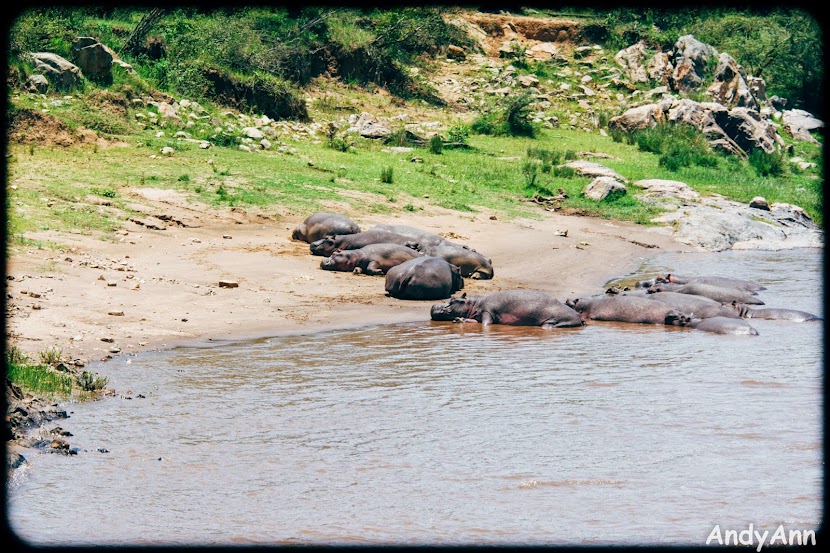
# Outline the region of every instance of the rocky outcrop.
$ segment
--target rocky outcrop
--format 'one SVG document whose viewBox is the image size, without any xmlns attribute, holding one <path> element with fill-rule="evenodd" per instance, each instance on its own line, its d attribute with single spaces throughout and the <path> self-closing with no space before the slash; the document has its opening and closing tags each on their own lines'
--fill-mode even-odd
<svg viewBox="0 0 830 553">
<path fill-rule="evenodd" d="M 707 89 L 707 93 L 718 103 L 730 108 L 737 107 L 745 107 L 758 110 L 758 103 L 752 93 L 748 83 L 749 79 L 743 67 L 738 64 L 729 54 L 724 52 L 720 54 L 712 85 Z M 756 89 L 758 84 L 756 79 Z"/>
<path fill-rule="evenodd" d="M 80 85 L 83 79 L 83 74 L 79 68 L 64 58 L 56 54 L 44 52 L 39 52 L 28 55 L 35 65 L 35 72 L 44 75 L 52 86 L 62 90 L 68 90 Z"/>
<path fill-rule="evenodd" d="M 582 195 L 596 201 L 600 201 L 608 197 L 615 197 L 624 195 L 627 191 L 626 186 L 613 177 L 597 177 L 582 190 Z"/>
<path fill-rule="evenodd" d="M 718 53 L 716 49 L 699 41 L 692 35 L 684 35 L 678 39 L 673 48 L 671 57 L 674 70 L 672 76 L 672 88 L 681 92 L 686 93 L 696 90 L 701 86 L 705 69 L 710 59 L 717 57 Z"/>
<path fill-rule="evenodd" d="M 654 222 L 669 223 L 672 227 L 665 227 L 660 231 L 672 234 L 678 241 L 710 251 L 739 250 L 778 250 L 796 248 L 820 248 L 824 247 L 823 232 L 799 207 L 788 204 L 775 203 L 769 206 L 769 210 L 759 209 L 746 204 L 727 200 L 720 196 L 705 197 L 701 201 L 686 204 L 653 220 Z"/>
<path fill-rule="evenodd" d="M 86 77 L 91 80 L 104 84 L 112 84 L 112 70 L 113 60 L 117 57 L 114 52 L 102 44 L 92 37 L 78 37 L 73 42 L 72 49 L 73 59 Z"/>
<path fill-rule="evenodd" d="M 671 101 L 664 101 L 657 104 L 649 104 L 630 109 L 609 121 L 608 127 L 625 133 L 654 126 L 665 121 L 690 125 L 702 132 L 707 138 L 714 149 L 737 155 L 743 155 L 755 149 L 760 149 L 771 154 L 783 141 L 772 122 L 762 118 L 757 111 L 747 108 L 736 108 L 729 110 L 721 104 L 710 102 L 698 102 L 688 99 Z"/>
<path fill-rule="evenodd" d="M 641 41 L 618 52 L 614 58 L 617 63 L 627 74 L 632 82 L 637 83 L 647 83 L 649 78 L 644 63 L 647 57 L 644 43 Z"/>
<path fill-rule="evenodd" d="M 563 165 L 573 169 L 580 175 L 594 177 L 607 177 L 623 183 L 628 182 L 625 178 L 613 170 L 605 166 L 598 163 L 586 161 L 570 161 Z"/>
<path fill-rule="evenodd" d="M 814 131 L 823 131 L 824 123 L 805 110 L 788 110 L 782 112 L 782 120 L 785 131 L 791 135 L 795 139 L 817 143 L 819 142 L 810 134 Z"/>
<path fill-rule="evenodd" d="M 667 53 L 659 52 L 647 63 L 646 69 L 649 79 L 659 82 L 664 86 L 669 86 L 672 81 L 672 77 L 674 69 Z"/>
<path fill-rule="evenodd" d="M 375 116 L 367 112 L 362 112 L 350 130 L 357 133 L 364 138 L 377 139 L 388 138 L 392 133 L 392 129 Z"/>
</svg>

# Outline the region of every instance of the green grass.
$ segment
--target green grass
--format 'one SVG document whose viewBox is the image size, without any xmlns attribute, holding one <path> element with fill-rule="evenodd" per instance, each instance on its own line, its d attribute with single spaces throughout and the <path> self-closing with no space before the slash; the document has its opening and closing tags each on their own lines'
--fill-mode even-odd
<svg viewBox="0 0 830 553">
<path fill-rule="evenodd" d="M 88 371 L 74 372 L 61 366 L 63 359 L 62 351 L 55 348 L 49 348 L 39 353 L 40 363 L 34 362 L 17 347 L 12 345 L 6 353 L 6 376 L 14 384 L 18 386 L 25 392 L 47 397 L 65 399 L 69 397 L 88 398 L 90 394 L 104 389 L 108 382 L 108 377 L 99 377 L 96 373 Z"/>
</svg>

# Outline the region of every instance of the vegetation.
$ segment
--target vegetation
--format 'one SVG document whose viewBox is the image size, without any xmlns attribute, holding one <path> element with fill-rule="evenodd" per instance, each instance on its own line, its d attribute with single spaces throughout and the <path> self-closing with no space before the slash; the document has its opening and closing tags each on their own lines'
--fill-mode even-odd
<svg viewBox="0 0 830 553">
<path fill-rule="evenodd" d="M 47 397 L 63 399 L 71 397 L 84 398 L 95 392 L 103 390 L 108 382 L 108 378 L 98 376 L 94 373 L 87 371 L 76 372 L 70 369 L 63 363 L 62 352 L 54 348 L 50 348 L 40 353 L 40 363 L 34 362 L 20 350 L 13 346 L 6 351 L 6 377 L 25 392 Z"/>
</svg>

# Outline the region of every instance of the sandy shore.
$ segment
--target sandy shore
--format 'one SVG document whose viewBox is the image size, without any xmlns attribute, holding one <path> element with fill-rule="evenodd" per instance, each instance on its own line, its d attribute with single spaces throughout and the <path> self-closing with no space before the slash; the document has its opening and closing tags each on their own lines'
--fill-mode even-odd
<svg viewBox="0 0 830 553">
<path fill-rule="evenodd" d="M 143 190 L 140 199 L 147 216 L 127 223 L 113 241 L 103 241 L 79 234 L 42 233 L 29 236 L 66 245 L 62 250 L 32 249 L 11 255 L 7 263 L 7 345 L 14 345 L 37 359 L 38 353 L 54 346 L 70 359 L 82 363 L 175 346 L 241 340 L 370 324 L 429 320 L 430 301 L 404 301 L 385 297 L 384 278 L 320 270 L 321 257 L 310 255 L 308 244 L 290 240 L 291 232 L 309 213 L 277 218 L 233 209 L 219 212 L 187 204 L 170 192 Z M 495 274 L 494 280 L 464 280 L 467 294 L 483 294 L 499 290 L 522 288 L 545 290 L 559 299 L 600 292 L 608 279 L 634 271 L 646 259 L 666 252 L 691 250 L 656 229 L 631 224 L 544 212 L 541 220 L 494 221 L 489 213 L 467 214 L 427 207 L 424 211 L 394 215 L 365 215 L 347 212 L 363 229 L 382 223 L 405 224 L 444 234 L 492 258 Z M 220 287 L 220 281 L 234 281 L 238 287 Z"/>
</svg>

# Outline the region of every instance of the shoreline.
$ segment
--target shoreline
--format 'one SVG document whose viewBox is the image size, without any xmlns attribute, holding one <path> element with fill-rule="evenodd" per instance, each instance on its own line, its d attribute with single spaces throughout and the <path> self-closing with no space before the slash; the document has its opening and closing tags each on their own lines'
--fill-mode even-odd
<svg viewBox="0 0 830 553">
<path fill-rule="evenodd" d="M 31 249 L 9 254 L 7 266 L 7 346 L 16 346 L 31 357 L 48 348 L 58 348 L 78 366 L 137 353 L 177 347 L 199 347 L 370 325 L 429 320 L 428 309 L 437 301 L 407 301 L 385 297 L 384 278 L 323 270 L 319 266 L 322 257 L 310 255 L 307 243 L 290 240 L 291 232 L 308 214 L 272 219 L 240 210 L 218 211 L 201 209 L 198 226 L 152 230 L 129 221 L 113 241 L 47 230 L 29 237 L 67 245 L 59 250 Z M 427 211 L 402 215 L 371 215 L 362 217 L 346 212 L 364 229 L 383 223 L 405 224 L 444 234 L 479 251 L 493 261 L 495 275 L 492 280 L 465 279 L 463 292 L 474 295 L 515 288 L 540 289 L 560 299 L 599 292 L 608 280 L 635 270 L 644 260 L 667 252 L 700 250 L 679 243 L 659 228 L 615 221 L 542 212 L 539 219 L 500 221 L 486 213 L 470 214 L 430 207 Z M 232 288 L 218 285 L 220 280 L 238 284 Z"/>
</svg>

